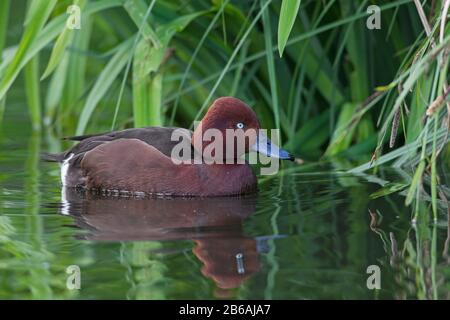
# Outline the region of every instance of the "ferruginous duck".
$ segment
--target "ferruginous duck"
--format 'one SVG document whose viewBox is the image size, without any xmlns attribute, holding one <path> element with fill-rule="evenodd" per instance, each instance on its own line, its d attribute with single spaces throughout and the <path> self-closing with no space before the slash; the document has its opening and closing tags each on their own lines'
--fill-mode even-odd
<svg viewBox="0 0 450 320">
<path fill-rule="evenodd" d="M 244 154 L 253 151 L 284 160 L 295 159 L 287 151 L 280 149 L 265 136 L 260 129 L 260 124 L 254 111 L 239 99 L 231 97 L 223 97 L 214 101 L 194 132 L 186 129 L 170 127 L 150 127 L 129 129 L 94 135 L 80 136 L 67 138 L 79 142 L 67 151 L 61 153 L 44 155 L 45 160 L 61 163 L 61 178 L 63 186 L 97 191 L 115 195 L 143 195 L 198 196 L 202 197 L 239 195 L 257 192 L 257 179 L 249 164 L 241 159 Z M 174 155 L 174 149 L 180 147 L 181 142 L 172 137 L 176 136 L 180 139 L 180 132 L 188 142 L 189 148 Z M 219 147 L 211 148 L 217 141 L 216 133 L 220 133 L 223 138 Z M 238 137 L 245 137 L 241 148 L 237 142 Z M 230 130 L 236 133 L 236 137 L 227 136 Z M 205 138 L 211 131 L 214 138 Z M 201 161 L 185 161 L 194 158 Z"/>
</svg>

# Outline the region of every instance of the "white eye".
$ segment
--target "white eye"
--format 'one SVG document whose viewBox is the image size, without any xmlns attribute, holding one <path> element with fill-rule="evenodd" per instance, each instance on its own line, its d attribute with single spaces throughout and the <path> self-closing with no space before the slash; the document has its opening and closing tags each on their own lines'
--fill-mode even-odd
<svg viewBox="0 0 450 320">
<path fill-rule="evenodd" d="M 240 122 L 236 124 L 236 128 L 239 129 L 243 129 L 244 128 L 244 124 Z"/>
</svg>

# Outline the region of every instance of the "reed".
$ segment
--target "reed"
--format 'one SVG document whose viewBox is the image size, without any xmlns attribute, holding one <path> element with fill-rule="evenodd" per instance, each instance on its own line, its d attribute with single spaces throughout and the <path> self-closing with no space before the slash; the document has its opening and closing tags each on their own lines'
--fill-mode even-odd
<svg viewBox="0 0 450 320">
<path fill-rule="evenodd" d="M 12 27 L 10 1 L 2 1 L 0 12 L 0 102 L 4 100 L 20 73 L 24 74 L 31 121 L 35 128 L 43 127 L 61 136 L 123 128 L 131 126 L 166 125 L 191 126 L 194 120 L 201 118 L 210 102 L 217 96 L 234 95 L 244 100 L 255 109 L 265 128 L 281 128 L 282 142 L 297 155 L 308 161 L 323 161 L 348 160 L 345 170 L 355 172 L 370 171 L 382 164 L 412 169 L 414 178 L 410 182 L 406 204 L 413 204 L 418 190 L 424 189 L 431 194 L 435 219 L 439 185 L 438 163 L 449 139 L 448 130 L 449 105 L 448 74 L 450 36 L 448 20 L 449 0 L 435 1 L 434 10 L 429 2 L 398 0 L 379 3 L 381 29 L 370 30 L 366 25 L 370 1 L 235 1 L 231 0 L 203 1 L 98 0 L 53 1 L 35 0 L 28 8 L 24 5 L 13 8 L 26 12 L 23 33 L 8 35 L 7 30 Z M 73 3 L 81 8 L 81 29 L 68 29 L 66 8 Z M 430 176 L 431 185 L 423 183 Z M 39 96 L 46 91 L 45 100 Z"/>
</svg>

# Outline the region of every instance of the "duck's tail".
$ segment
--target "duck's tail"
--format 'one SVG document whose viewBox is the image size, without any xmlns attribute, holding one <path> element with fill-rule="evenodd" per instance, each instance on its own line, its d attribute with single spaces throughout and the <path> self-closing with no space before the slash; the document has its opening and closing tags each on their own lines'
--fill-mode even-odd
<svg viewBox="0 0 450 320">
<path fill-rule="evenodd" d="M 65 153 L 63 152 L 61 153 L 41 153 L 40 156 L 41 160 L 49 162 L 63 162 L 65 155 Z"/>
</svg>

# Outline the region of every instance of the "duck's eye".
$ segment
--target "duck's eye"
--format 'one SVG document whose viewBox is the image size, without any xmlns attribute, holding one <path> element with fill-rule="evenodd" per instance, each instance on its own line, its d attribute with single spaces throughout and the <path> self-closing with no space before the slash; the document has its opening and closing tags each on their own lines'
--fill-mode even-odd
<svg viewBox="0 0 450 320">
<path fill-rule="evenodd" d="M 239 129 L 243 129 L 244 128 L 244 124 L 240 122 L 236 124 L 236 128 Z"/>
</svg>

